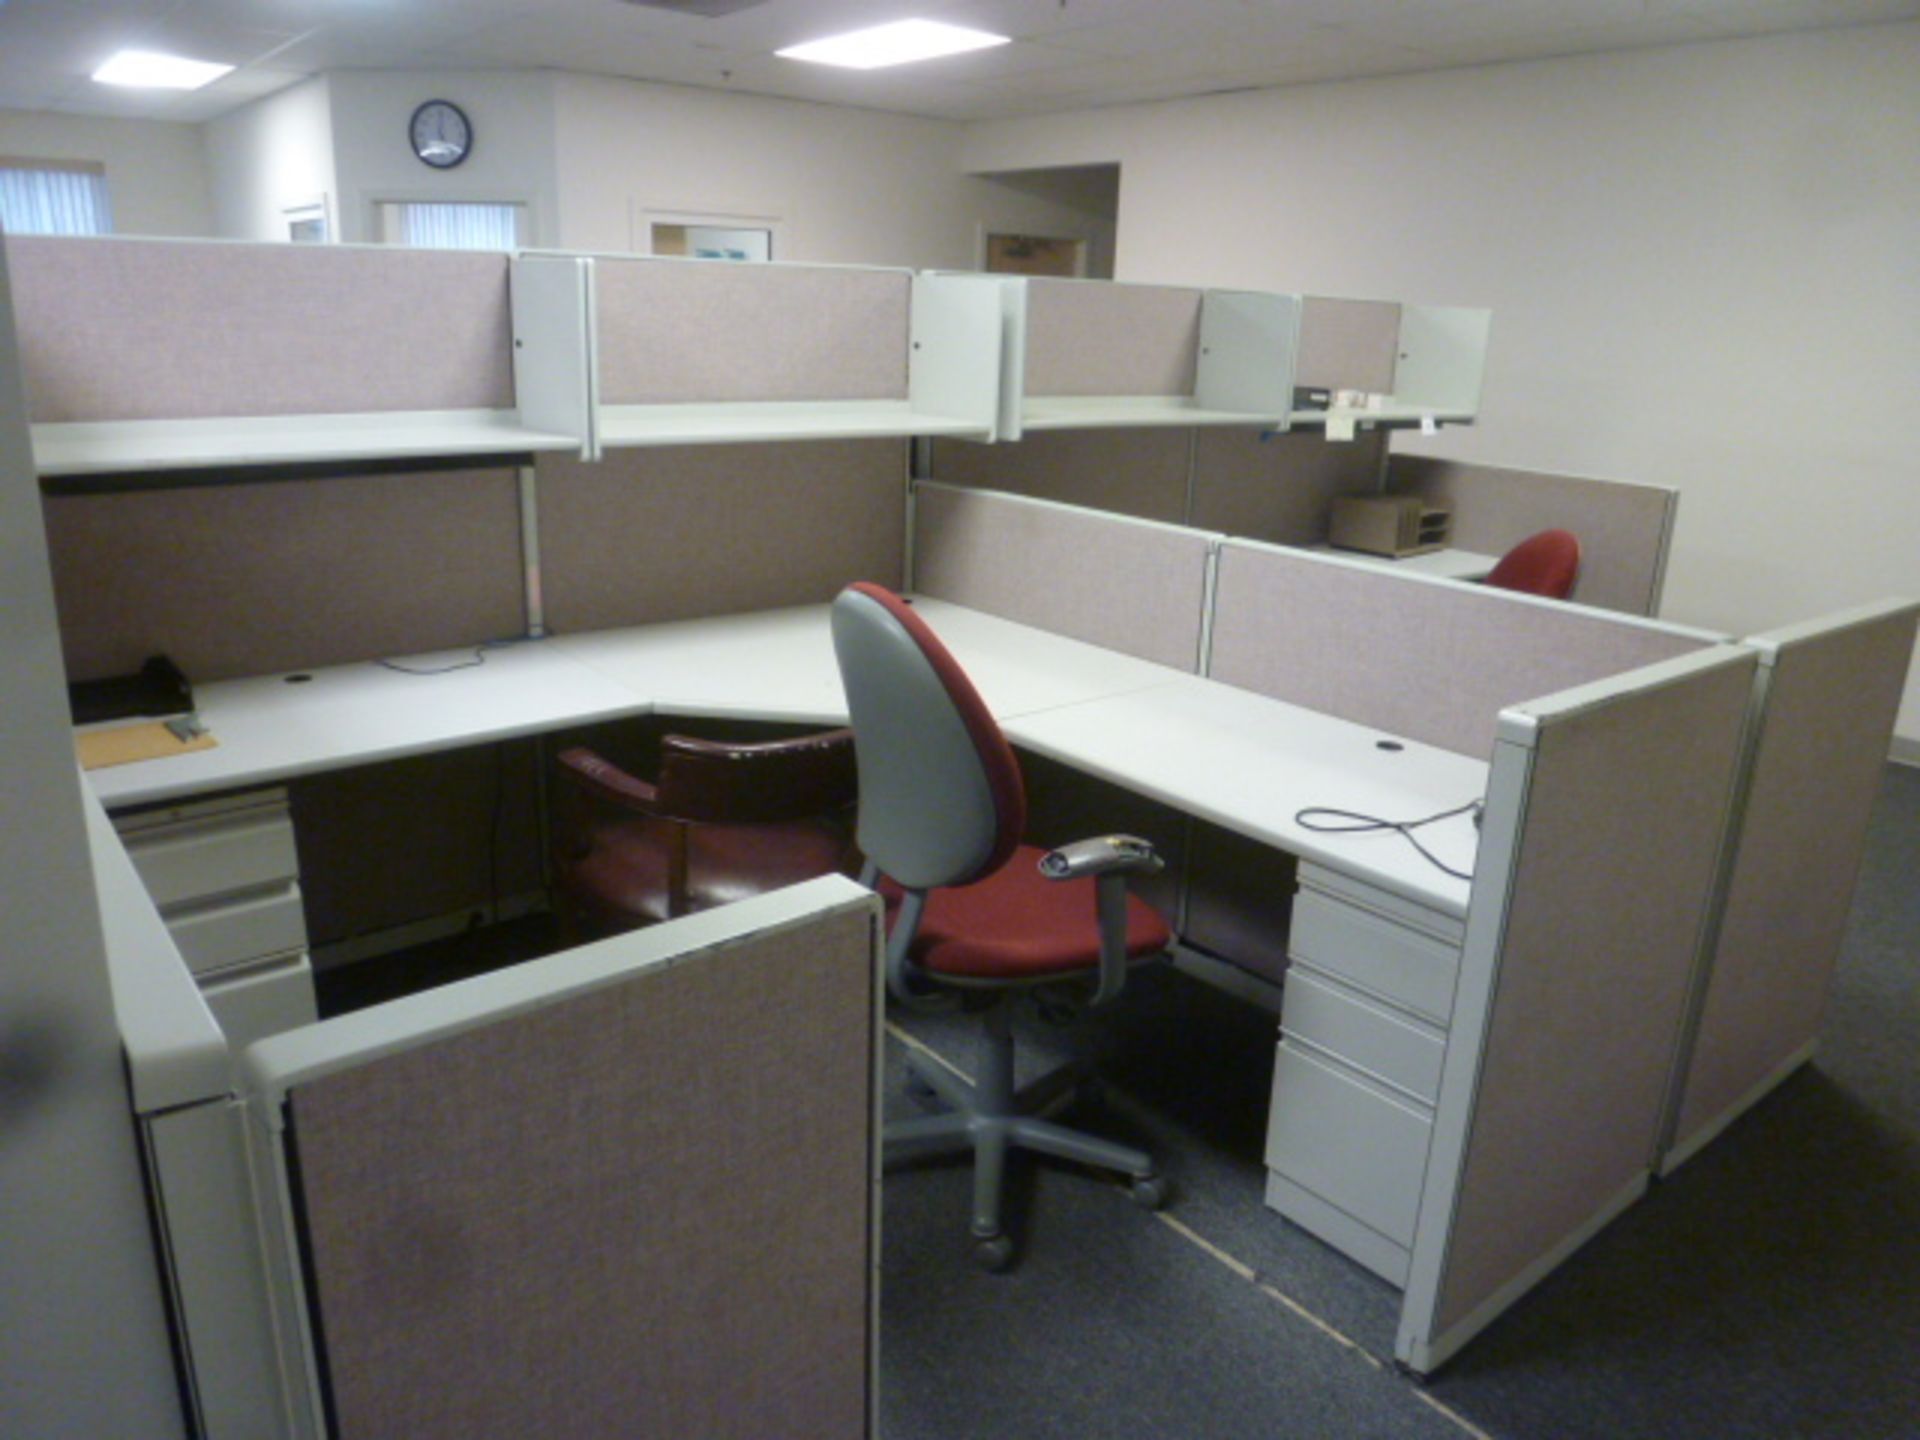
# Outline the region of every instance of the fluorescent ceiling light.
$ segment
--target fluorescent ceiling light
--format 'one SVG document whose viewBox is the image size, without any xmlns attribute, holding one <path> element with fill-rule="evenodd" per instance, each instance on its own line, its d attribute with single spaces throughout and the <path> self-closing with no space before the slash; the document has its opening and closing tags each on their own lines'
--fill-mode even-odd
<svg viewBox="0 0 1920 1440">
<path fill-rule="evenodd" d="M 131 87 L 191 90 L 201 88 L 233 70 L 231 65 L 200 61 L 150 51 L 122 50 L 110 58 L 93 73 L 91 78 L 98 83 Z"/>
<path fill-rule="evenodd" d="M 863 70 L 894 66 L 1009 43 L 1009 37 L 922 19 L 908 19 L 793 46 L 775 52 L 779 57 Z"/>
</svg>

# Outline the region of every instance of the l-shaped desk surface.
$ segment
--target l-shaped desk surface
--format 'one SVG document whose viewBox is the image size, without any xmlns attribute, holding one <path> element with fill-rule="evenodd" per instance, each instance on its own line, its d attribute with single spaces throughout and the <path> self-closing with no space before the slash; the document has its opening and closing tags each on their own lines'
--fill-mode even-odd
<svg viewBox="0 0 1920 1440">
<path fill-rule="evenodd" d="M 219 743 L 212 749 L 90 772 L 95 794 L 111 809 L 176 800 L 414 755 L 647 714 L 843 725 L 846 709 L 823 605 L 563 636 L 197 686 L 198 713 Z M 1488 765 L 1480 761 L 950 603 L 920 598 L 916 606 L 965 668 L 1012 743 L 1446 914 L 1465 915 L 1469 882 L 1449 876 L 1391 831 L 1339 835 L 1302 828 L 1293 817 L 1304 807 L 1330 807 L 1405 821 L 1460 806 L 1485 794 Z M 1422 841 L 1453 869 L 1471 873 L 1478 832 L 1463 814 L 1422 831 Z"/>
</svg>

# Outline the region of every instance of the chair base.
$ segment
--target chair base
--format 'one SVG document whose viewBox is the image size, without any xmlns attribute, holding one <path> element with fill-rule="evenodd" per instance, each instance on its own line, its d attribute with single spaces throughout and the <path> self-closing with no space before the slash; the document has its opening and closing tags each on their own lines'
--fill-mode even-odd
<svg viewBox="0 0 1920 1440">
<path fill-rule="evenodd" d="M 1057 1124 L 1048 1118 L 1071 1102 L 1088 1073 L 1085 1064 L 1068 1064 L 1017 1090 L 1012 1086 L 1013 1058 L 1010 998 L 1001 998 L 987 1012 L 977 1081 L 968 1082 L 935 1063 L 908 1056 L 909 1085 L 918 1082 L 945 1108 L 942 1112 L 888 1124 L 884 1130 L 884 1162 L 887 1167 L 971 1150 L 974 1156 L 972 1229 L 976 1258 L 986 1269 L 1001 1269 L 1014 1254 L 1000 1222 L 1008 1150 L 1020 1148 L 1131 1176 L 1135 1200 L 1155 1209 L 1165 1198 L 1165 1187 L 1147 1153 Z"/>
</svg>

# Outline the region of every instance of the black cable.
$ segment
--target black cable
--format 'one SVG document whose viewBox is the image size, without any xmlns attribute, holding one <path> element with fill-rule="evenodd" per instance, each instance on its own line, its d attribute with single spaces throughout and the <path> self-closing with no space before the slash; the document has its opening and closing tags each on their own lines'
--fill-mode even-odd
<svg viewBox="0 0 1920 1440">
<path fill-rule="evenodd" d="M 391 659 L 381 658 L 373 662 L 382 667 L 401 674 L 416 676 L 433 676 L 483 666 L 486 662 L 486 651 L 523 643 L 521 636 L 504 639 L 488 641 L 473 645 L 473 658 L 442 666 L 427 668 L 409 667 Z"/>
<path fill-rule="evenodd" d="M 1479 809 L 1482 802 L 1476 799 L 1459 806 L 1414 820 L 1398 821 L 1327 807 L 1307 807 L 1297 812 L 1293 820 L 1304 829 L 1320 833 L 1361 833 L 1384 830 L 1400 833 L 1421 856 L 1449 876 L 1471 882 L 1471 873 L 1457 870 L 1443 862 L 1412 833 L 1415 829 Z M 1314 822 L 1309 816 L 1331 817 L 1344 823 L 1330 824 Z"/>
</svg>

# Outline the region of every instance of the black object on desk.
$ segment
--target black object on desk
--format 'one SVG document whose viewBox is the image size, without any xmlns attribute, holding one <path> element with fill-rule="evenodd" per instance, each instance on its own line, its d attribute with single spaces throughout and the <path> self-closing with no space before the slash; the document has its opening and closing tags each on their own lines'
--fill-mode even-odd
<svg viewBox="0 0 1920 1440">
<path fill-rule="evenodd" d="M 164 655 L 151 657 L 133 674 L 70 683 L 68 689 L 74 724 L 82 724 L 135 716 L 165 716 L 193 710 L 191 685 L 176 665 Z"/>
</svg>

